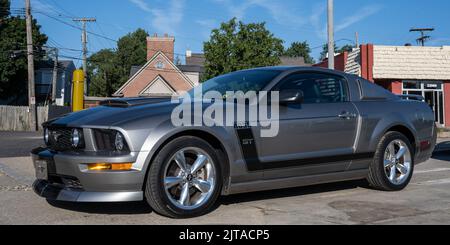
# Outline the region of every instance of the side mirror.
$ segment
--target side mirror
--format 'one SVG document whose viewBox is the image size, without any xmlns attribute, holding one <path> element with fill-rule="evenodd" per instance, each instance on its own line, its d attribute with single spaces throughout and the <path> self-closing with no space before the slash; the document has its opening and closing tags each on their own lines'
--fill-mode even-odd
<svg viewBox="0 0 450 245">
<path fill-rule="evenodd" d="M 300 104 L 303 103 L 304 96 L 302 91 L 300 90 L 284 90 L 279 92 L 279 101 L 280 105 L 296 104 Z"/>
</svg>

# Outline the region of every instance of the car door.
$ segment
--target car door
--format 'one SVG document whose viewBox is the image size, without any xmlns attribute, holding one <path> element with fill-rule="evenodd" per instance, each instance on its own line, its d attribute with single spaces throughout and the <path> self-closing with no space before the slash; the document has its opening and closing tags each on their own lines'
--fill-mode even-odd
<svg viewBox="0 0 450 245">
<path fill-rule="evenodd" d="M 347 81 L 344 77 L 327 73 L 320 73 L 304 72 L 290 75 L 277 84 L 272 90 L 276 91 L 291 90 L 300 90 L 303 94 L 303 103 L 283 105 L 279 109 L 279 132 L 276 137 L 268 138 L 261 138 L 259 134 L 255 133 L 255 141 L 259 159 L 264 169 L 264 179 L 271 179 L 345 171 L 351 162 L 357 130 L 358 114 L 355 106 L 350 101 Z"/>
</svg>

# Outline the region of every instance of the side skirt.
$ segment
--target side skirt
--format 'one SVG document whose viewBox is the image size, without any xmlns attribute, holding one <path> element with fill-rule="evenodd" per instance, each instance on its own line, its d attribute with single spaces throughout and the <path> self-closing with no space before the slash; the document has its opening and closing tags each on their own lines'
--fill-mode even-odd
<svg viewBox="0 0 450 245">
<path fill-rule="evenodd" d="M 309 176 L 286 178 L 282 179 L 264 180 L 242 183 L 231 184 L 230 188 L 227 194 L 229 195 L 233 194 L 246 193 L 260 191 L 272 190 L 313 185 L 345 181 L 354 180 L 365 179 L 368 174 L 368 169 L 363 170 L 358 170 L 341 172 Z"/>
</svg>

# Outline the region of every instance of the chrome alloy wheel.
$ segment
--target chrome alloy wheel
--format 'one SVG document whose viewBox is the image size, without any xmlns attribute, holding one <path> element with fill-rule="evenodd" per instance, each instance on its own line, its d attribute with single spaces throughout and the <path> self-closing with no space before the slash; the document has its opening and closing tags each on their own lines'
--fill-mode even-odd
<svg viewBox="0 0 450 245">
<path fill-rule="evenodd" d="M 409 176 L 411 171 L 412 163 L 411 153 L 406 143 L 401 140 L 393 140 L 387 147 L 385 151 L 384 158 L 384 167 L 385 173 L 387 177 L 391 183 L 397 185 L 401 185 L 407 180 Z"/>
<path fill-rule="evenodd" d="M 186 210 L 192 210 L 198 208 L 207 202 L 213 194 L 214 192 L 216 180 L 216 170 L 211 157 L 206 152 L 199 148 L 193 147 L 188 147 L 180 150 L 171 157 L 164 171 L 164 182 L 166 194 L 172 204 L 181 209 Z"/>
</svg>

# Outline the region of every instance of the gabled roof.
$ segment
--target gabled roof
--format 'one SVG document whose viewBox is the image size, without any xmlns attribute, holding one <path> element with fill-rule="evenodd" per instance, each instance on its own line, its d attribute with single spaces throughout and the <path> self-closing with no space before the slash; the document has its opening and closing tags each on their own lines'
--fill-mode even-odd
<svg viewBox="0 0 450 245">
<path fill-rule="evenodd" d="M 204 73 L 205 72 L 205 68 L 203 66 L 193 65 L 179 65 L 177 66 L 181 71 L 186 72 Z"/>
<path fill-rule="evenodd" d="M 146 86 L 139 94 L 139 96 L 158 95 L 169 95 L 169 96 L 177 93 L 175 89 L 171 86 L 168 83 L 162 76 L 158 75 L 155 79 Z M 160 93 L 162 92 L 156 93 L 147 93 L 148 90 L 155 86 L 159 86 L 158 85 L 164 87 L 168 93 Z"/>
<path fill-rule="evenodd" d="M 164 59 L 169 66 L 182 77 L 182 79 L 186 81 L 191 87 L 195 86 L 193 82 L 172 62 L 162 51 L 158 51 L 152 58 L 147 61 L 145 65 L 140 68 L 134 75 L 130 77 L 128 81 L 117 90 L 114 94 L 114 96 L 121 96 L 125 88 L 131 84 L 136 77 L 140 76 L 145 69 L 150 69 L 149 66 L 158 58 L 160 58 Z"/>
<path fill-rule="evenodd" d="M 205 60 L 206 60 L 204 54 L 202 53 L 194 53 L 190 56 L 186 57 L 186 65 L 199 66 L 204 66 Z"/>
</svg>

